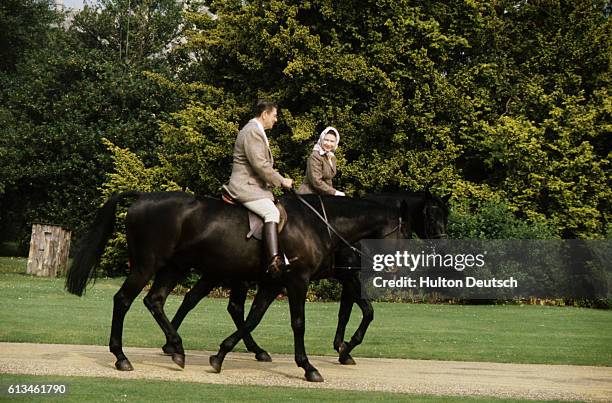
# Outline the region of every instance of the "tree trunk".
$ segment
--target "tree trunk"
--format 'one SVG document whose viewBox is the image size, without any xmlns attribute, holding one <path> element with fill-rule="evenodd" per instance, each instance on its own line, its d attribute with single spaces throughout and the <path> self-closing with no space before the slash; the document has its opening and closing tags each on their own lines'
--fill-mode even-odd
<svg viewBox="0 0 612 403">
<path fill-rule="evenodd" d="M 67 262 L 69 253 L 71 236 L 71 231 L 57 226 L 46 224 L 33 224 L 27 268 L 27 273 L 39 276 L 54 277 L 66 273 Z"/>
</svg>

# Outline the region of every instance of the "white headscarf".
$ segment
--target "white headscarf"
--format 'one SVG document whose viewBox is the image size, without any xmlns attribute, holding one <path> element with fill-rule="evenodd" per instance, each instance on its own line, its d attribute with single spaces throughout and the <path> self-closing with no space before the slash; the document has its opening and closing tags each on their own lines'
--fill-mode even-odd
<svg viewBox="0 0 612 403">
<path fill-rule="evenodd" d="M 339 133 L 334 127 L 328 126 L 321 133 L 318 141 L 313 148 L 313 150 L 318 151 L 320 155 L 326 155 L 334 156 L 333 151 L 335 151 L 339 145 L 340 137 Z M 332 151 L 326 152 L 323 148 L 323 143 L 325 135 L 330 132 L 334 132 L 336 138 L 336 142 L 335 146 Z"/>
</svg>

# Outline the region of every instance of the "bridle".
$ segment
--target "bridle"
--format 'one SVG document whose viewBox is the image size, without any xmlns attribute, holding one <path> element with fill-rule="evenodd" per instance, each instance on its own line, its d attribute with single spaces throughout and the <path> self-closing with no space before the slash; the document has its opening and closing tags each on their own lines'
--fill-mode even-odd
<svg viewBox="0 0 612 403">
<path fill-rule="evenodd" d="M 431 207 L 432 208 L 440 208 L 437 206 L 431 206 L 426 203 L 428 202 L 426 202 L 424 207 L 423 208 L 423 214 L 425 219 L 424 222 L 423 228 L 425 236 L 425 239 L 435 239 L 448 238 L 448 235 L 445 233 L 436 234 L 432 236 L 429 232 L 430 225 L 429 224 L 433 221 L 430 216 L 429 212 Z"/>
<path fill-rule="evenodd" d="M 398 219 L 398 224 L 392 229 L 382 237 L 382 239 L 386 239 L 387 237 L 393 233 L 397 233 L 395 239 L 400 239 L 400 235 L 402 231 L 403 227 L 403 219 L 400 212 Z"/>
</svg>

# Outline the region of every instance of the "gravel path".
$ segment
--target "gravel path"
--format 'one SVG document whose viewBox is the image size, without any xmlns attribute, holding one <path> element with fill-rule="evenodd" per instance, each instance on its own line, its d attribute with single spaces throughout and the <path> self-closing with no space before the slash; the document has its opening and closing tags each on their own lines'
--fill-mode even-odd
<svg viewBox="0 0 612 403">
<path fill-rule="evenodd" d="M 227 356 L 221 374 L 213 373 L 208 363 L 210 352 L 202 351 L 187 351 L 187 367 L 183 371 L 158 349 L 126 347 L 124 351 L 136 369 L 131 372 L 120 372 L 114 369 L 114 358 L 104 346 L 14 343 L 0 343 L 0 373 L 43 375 L 85 376 L 130 379 L 151 379 L 223 384 L 280 386 L 378 391 L 442 395 L 473 395 L 515 398 L 612 401 L 612 367 L 491 363 L 483 362 L 454 362 L 448 361 L 358 358 L 357 366 L 340 366 L 335 357 L 319 356 L 309 356 L 310 360 L 319 370 L 325 379 L 324 383 L 311 384 L 304 380 L 302 370 L 296 367 L 293 356 L 274 354 L 272 363 L 258 363 L 251 354 L 232 353 Z"/>
</svg>

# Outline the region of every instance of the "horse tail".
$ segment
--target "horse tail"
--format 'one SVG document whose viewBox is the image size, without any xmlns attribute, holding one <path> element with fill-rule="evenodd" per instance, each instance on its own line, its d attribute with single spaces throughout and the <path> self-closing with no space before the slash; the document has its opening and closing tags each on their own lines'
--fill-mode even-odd
<svg viewBox="0 0 612 403">
<path fill-rule="evenodd" d="M 117 204 L 123 199 L 132 196 L 139 196 L 143 193 L 135 191 L 128 191 L 118 194 L 113 194 L 101 208 L 97 211 L 95 219 L 81 243 L 81 247 L 74 258 L 66 277 L 66 287 L 67 291 L 78 296 L 82 296 L 89 280 L 95 279 L 95 268 L 113 231 L 116 218 L 116 212 Z"/>
</svg>

